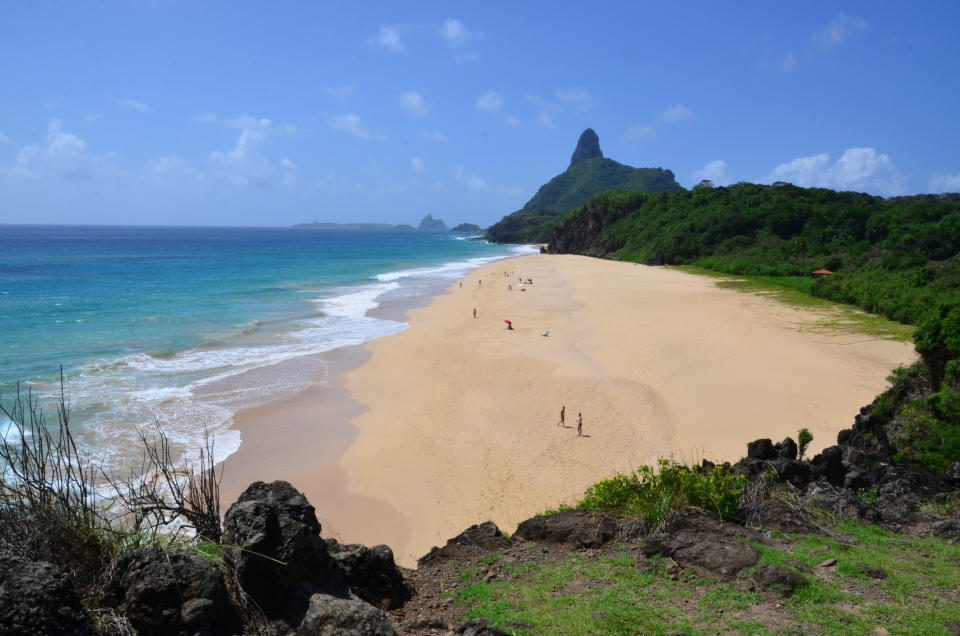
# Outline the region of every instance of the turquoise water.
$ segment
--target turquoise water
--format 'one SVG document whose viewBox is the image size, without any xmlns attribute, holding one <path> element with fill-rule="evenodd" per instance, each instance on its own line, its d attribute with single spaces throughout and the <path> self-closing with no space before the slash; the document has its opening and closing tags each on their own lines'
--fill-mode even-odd
<svg viewBox="0 0 960 636">
<path fill-rule="evenodd" d="M 402 330 L 405 324 L 368 315 L 381 303 L 429 294 L 485 262 L 531 250 L 498 246 L 446 234 L 310 230 L 287 228 L 215 228 L 0 226 L 0 391 L 8 398 L 19 380 L 43 396 L 56 392 L 61 364 L 75 426 L 86 445 L 109 459 L 135 445 L 136 428 L 158 419 L 177 442 L 194 444 L 205 428 L 214 432 L 220 457 L 235 449 L 239 439 L 228 427 L 239 409 L 272 401 L 303 387 L 324 370 L 324 353 Z"/>
</svg>

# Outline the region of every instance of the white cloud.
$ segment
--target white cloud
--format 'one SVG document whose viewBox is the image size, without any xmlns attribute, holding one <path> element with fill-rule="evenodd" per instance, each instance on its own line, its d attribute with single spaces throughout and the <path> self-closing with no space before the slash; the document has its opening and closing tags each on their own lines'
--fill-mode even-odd
<svg viewBox="0 0 960 636">
<path fill-rule="evenodd" d="M 691 109 L 681 104 L 678 104 L 673 106 L 669 107 L 660 114 L 659 120 L 663 122 L 671 123 L 687 121 L 694 119 L 695 115 Z"/>
<path fill-rule="evenodd" d="M 632 125 L 627 128 L 625 135 L 625 139 L 629 141 L 642 141 L 650 138 L 654 135 L 654 131 L 651 126 L 644 124 L 637 125 Z"/>
<path fill-rule="evenodd" d="M 429 113 L 431 108 L 420 92 L 411 90 L 412 91 L 404 91 L 400 93 L 398 100 L 401 106 L 408 115 L 415 116 L 425 116 Z"/>
<path fill-rule="evenodd" d="M 320 87 L 321 91 L 329 95 L 342 100 L 352 95 L 356 91 L 356 86 L 352 83 L 350 84 L 331 86 L 324 85 Z"/>
<path fill-rule="evenodd" d="M 928 180 L 929 192 L 933 193 L 952 192 L 960 192 L 960 173 L 953 175 L 936 173 Z"/>
<path fill-rule="evenodd" d="M 421 131 L 421 137 L 427 140 L 432 141 L 438 143 L 443 143 L 449 140 L 439 129 L 434 129 L 433 131 L 429 131 L 425 130 Z"/>
<path fill-rule="evenodd" d="M 287 188 L 295 188 L 298 184 L 298 180 L 299 166 L 286 157 L 280 159 L 280 165 L 282 169 L 281 185 Z"/>
<path fill-rule="evenodd" d="M 240 187 L 251 185 L 268 185 L 270 168 L 269 163 L 262 152 L 262 146 L 267 137 L 264 132 L 254 129 L 244 129 L 240 134 L 234 147 L 229 151 L 214 151 L 210 153 L 210 160 L 220 176 L 226 179 L 234 185 Z"/>
<path fill-rule="evenodd" d="M 146 161 L 146 170 L 147 174 L 153 177 L 158 181 L 168 183 L 185 177 L 192 180 L 201 181 L 205 180 L 206 176 L 202 172 L 191 167 L 181 158 L 177 156 L 163 156 Z"/>
<path fill-rule="evenodd" d="M 767 177 L 767 181 L 786 181 L 802 187 L 822 187 L 843 190 L 862 191 L 887 196 L 902 194 L 906 191 L 905 179 L 895 167 L 889 156 L 877 153 L 873 147 L 847 149 L 836 163 L 830 166 L 830 156 L 826 153 L 798 158 L 776 167 Z"/>
<path fill-rule="evenodd" d="M 331 117 L 329 121 L 329 127 L 333 130 L 347 133 L 359 139 L 368 140 L 382 141 L 386 139 L 383 135 L 369 131 L 364 125 L 360 116 L 353 113 L 347 113 L 340 115 Z"/>
<path fill-rule="evenodd" d="M 582 89 L 571 89 L 567 90 L 556 90 L 555 94 L 559 103 L 563 106 L 580 111 L 591 109 L 595 104 L 595 100 L 588 92 Z"/>
<path fill-rule="evenodd" d="M 458 19 L 446 19 L 440 30 L 440 36 L 447 41 L 448 45 L 452 47 L 459 47 L 469 39 L 472 35 L 471 31 Z"/>
<path fill-rule="evenodd" d="M 391 52 L 401 52 L 405 48 L 400 35 L 401 27 L 394 25 L 381 25 L 377 34 L 368 39 L 368 43 L 378 45 Z"/>
<path fill-rule="evenodd" d="M 96 122 L 103 117 L 103 113 L 88 113 L 82 120 L 83 124 L 90 125 Z"/>
<path fill-rule="evenodd" d="M 865 29 L 867 25 L 865 21 L 856 17 L 851 17 L 841 13 L 825 27 L 815 34 L 814 39 L 815 43 L 822 49 L 827 49 L 837 47 L 847 40 L 856 32 Z"/>
<path fill-rule="evenodd" d="M 150 107 L 142 101 L 130 98 L 116 99 L 117 104 L 126 107 L 146 113 L 153 111 Z"/>
<path fill-rule="evenodd" d="M 557 127 L 557 126 L 552 117 L 546 110 L 540 110 L 537 116 L 537 124 L 541 127 L 549 129 L 553 129 Z"/>
<path fill-rule="evenodd" d="M 727 170 L 727 164 L 721 160 L 716 160 L 707 164 L 702 169 L 696 170 L 691 174 L 691 179 L 693 186 L 706 179 L 711 181 L 716 185 L 728 185 L 732 180 Z"/>
<path fill-rule="evenodd" d="M 17 154 L 15 167 L 5 171 L 18 176 L 33 178 L 50 175 L 73 179 L 88 179 L 93 177 L 97 167 L 95 160 L 86 154 L 86 143 L 76 134 L 63 131 L 63 122 L 59 119 L 54 119 L 49 122 L 45 145 L 35 144 L 23 147 Z"/>
<path fill-rule="evenodd" d="M 416 172 L 422 172 L 426 170 L 425 163 L 423 159 L 419 157 L 411 157 L 411 169 Z"/>
<path fill-rule="evenodd" d="M 475 174 L 467 174 L 461 165 L 453 170 L 454 181 L 458 184 L 466 188 L 470 193 L 474 194 L 489 190 L 490 187 L 486 180 Z"/>
<path fill-rule="evenodd" d="M 190 121 L 194 123 L 213 124 L 241 130 L 249 129 L 272 133 L 295 134 L 297 129 L 292 125 L 287 123 L 281 124 L 274 124 L 269 118 L 263 117 L 259 118 L 246 114 L 241 114 L 234 117 L 222 118 L 211 112 L 201 114 L 190 117 Z"/>
<path fill-rule="evenodd" d="M 477 108 L 491 114 L 495 114 L 499 112 L 503 106 L 504 100 L 502 95 L 493 90 L 491 90 L 478 97 L 476 104 Z"/>
<path fill-rule="evenodd" d="M 509 114 L 504 117 L 504 122 L 507 126 L 514 127 L 520 127 L 524 124 L 516 115 Z"/>
<path fill-rule="evenodd" d="M 11 139 L 2 133 L 0 133 L 0 143 L 10 143 Z"/>
</svg>

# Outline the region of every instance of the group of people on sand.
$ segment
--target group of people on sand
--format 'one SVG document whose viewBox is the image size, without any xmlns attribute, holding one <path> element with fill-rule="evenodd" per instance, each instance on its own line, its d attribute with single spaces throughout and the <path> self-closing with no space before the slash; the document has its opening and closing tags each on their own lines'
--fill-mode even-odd
<svg viewBox="0 0 960 636">
<path fill-rule="evenodd" d="M 566 428 L 565 421 L 565 405 L 562 405 L 560 413 L 560 419 L 558 423 L 558 427 L 562 427 Z M 577 424 L 577 432 L 578 436 L 582 436 L 582 413 L 578 413 Z"/>
</svg>

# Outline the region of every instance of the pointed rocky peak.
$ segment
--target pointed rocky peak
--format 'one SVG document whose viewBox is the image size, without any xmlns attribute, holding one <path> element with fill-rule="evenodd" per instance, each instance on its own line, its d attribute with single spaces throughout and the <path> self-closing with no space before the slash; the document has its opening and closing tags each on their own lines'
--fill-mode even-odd
<svg viewBox="0 0 960 636">
<path fill-rule="evenodd" d="M 598 136 L 593 129 L 588 128 L 581 134 L 576 148 L 572 156 L 570 166 L 582 160 L 598 157 L 602 158 L 603 154 L 600 148 Z"/>
<path fill-rule="evenodd" d="M 431 214 L 427 214 L 420 223 L 418 229 L 422 231 L 443 231 L 447 230 L 445 223 L 440 219 L 434 219 Z"/>
</svg>

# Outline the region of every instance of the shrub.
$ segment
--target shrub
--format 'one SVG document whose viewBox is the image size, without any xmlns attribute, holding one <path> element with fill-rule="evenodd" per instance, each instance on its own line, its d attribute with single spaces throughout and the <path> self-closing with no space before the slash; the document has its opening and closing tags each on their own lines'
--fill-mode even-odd
<svg viewBox="0 0 960 636">
<path fill-rule="evenodd" d="M 724 517 L 733 518 L 738 515 L 738 503 L 746 478 L 719 466 L 708 469 L 690 468 L 671 460 L 660 458 L 656 471 L 647 465 L 628 475 L 620 474 L 589 487 L 578 507 L 602 510 L 615 515 L 644 518 L 653 526 L 661 525 L 667 513 L 689 506 L 697 506 L 712 510 Z"/>
<path fill-rule="evenodd" d="M 812 442 L 814 438 L 812 433 L 805 427 L 800 429 L 797 442 L 798 446 L 799 460 L 803 461 L 803 457 L 810 442 Z"/>
</svg>

